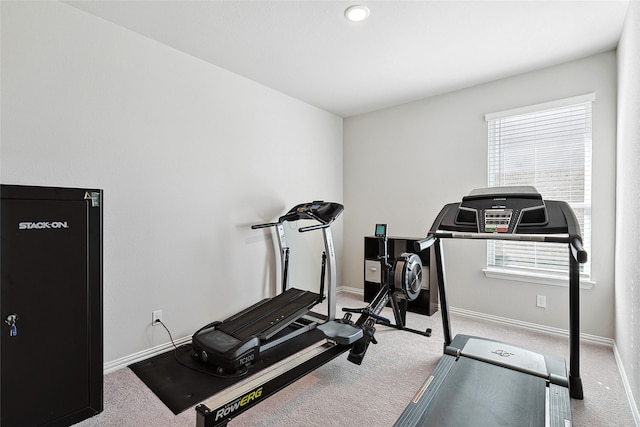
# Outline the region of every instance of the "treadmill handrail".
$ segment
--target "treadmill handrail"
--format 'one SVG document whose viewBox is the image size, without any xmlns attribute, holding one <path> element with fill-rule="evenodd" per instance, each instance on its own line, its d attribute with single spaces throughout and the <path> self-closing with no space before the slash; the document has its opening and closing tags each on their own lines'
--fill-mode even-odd
<svg viewBox="0 0 640 427">
<path fill-rule="evenodd" d="M 580 238 L 566 234 L 552 234 L 548 235 L 538 234 L 511 234 L 489 233 L 475 233 L 453 232 L 438 230 L 433 234 L 429 235 L 425 238 L 414 242 L 414 250 L 420 252 L 432 246 L 438 238 L 480 239 L 487 240 L 511 240 L 558 243 L 569 243 L 571 247 L 572 255 L 577 262 L 586 263 L 588 255 L 584 249 Z"/>
<path fill-rule="evenodd" d="M 581 238 L 567 234 L 552 234 L 548 235 L 540 234 L 512 234 L 490 233 L 475 233 L 453 232 L 437 230 L 434 236 L 429 236 L 426 238 L 415 242 L 415 250 L 423 250 L 434 244 L 436 238 L 480 239 L 481 240 L 503 240 L 526 241 L 537 242 L 560 243 L 568 243 L 571 249 L 571 253 L 574 259 L 579 263 L 586 263 L 588 259 L 588 253 L 583 247 Z"/>
<path fill-rule="evenodd" d="M 571 250 L 571 253 L 574 259 L 579 263 L 586 263 L 588 259 L 588 255 L 586 249 L 585 251 L 582 245 L 582 241 L 578 238 L 574 238 L 569 242 Z"/>
<path fill-rule="evenodd" d="M 522 234 L 500 233 L 482 233 L 460 232 L 455 232 L 438 230 L 435 234 L 440 238 L 480 239 L 489 240 L 510 240 L 546 242 L 559 243 L 569 243 L 571 238 L 568 234 Z"/>
<path fill-rule="evenodd" d="M 307 226 L 299 228 L 298 232 L 305 232 L 318 229 L 327 228 L 331 225 L 331 221 L 330 223 Z"/>
<path fill-rule="evenodd" d="M 279 222 L 271 222 L 273 223 L 268 223 L 253 225 L 252 224 L 251 229 L 257 229 L 266 228 L 279 225 L 282 224 Z"/>
<path fill-rule="evenodd" d="M 414 250 L 417 252 L 421 252 L 432 246 L 436 241 L 436 237 L 432 235 L 430 235 L 425 238 L 414 242 Z"/>
<path fill-rule="evenodd" d="M 304 232 L 330 227 L 333 221 L 330 222 L 307 226 L 299 228 L 298 232 Z M 283 223 L 281 222 L 276 222 L 274 223 L 269 223 L 253 225 L 252 224 L 251 229 L 258 229 L 281 225 Z"/>
</svg>

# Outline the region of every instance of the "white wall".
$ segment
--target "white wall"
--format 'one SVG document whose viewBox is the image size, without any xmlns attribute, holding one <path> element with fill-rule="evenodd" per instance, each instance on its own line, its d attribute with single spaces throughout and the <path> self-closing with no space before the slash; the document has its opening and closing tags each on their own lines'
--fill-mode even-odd
<svg viewBox="0 0 640 427">
<path fill-rule="evenodd" d="M 487 186 L 487 127 L 484 114 L 592 92 L 596 94 L 593 110 L 593 222 L 592 277 L 597 283 L 593 289 L 581 291 L 582 332 L 613 339 L 613 245 L 615 207 L 616 67 L 615 52 L 608 52 L 573 62 L 371 113 L 346 119 L 344 126 L 344 204 L 350 208 L 345 215 L 345 260 L 344 285 L 361 287 L 363 282 L 363 237 L 372 234 L 375 222 L 387 222 L 393 235 L 424 237 L 443 204 L 458 201 L 472 189 Z M 445 246 L 450 303 L 454 307 L 564 329 L 568 328 L 568 288 L 485 278 L 481 270 L 486 264 L 486 243 L 481 241 L 446 241 Z M 537 294 L 547 295 L 547 309 L 536 308 Z"/>
<path fill-rule="evenodd" d="M 163 309 L 164 319 L 176 338 L 188 335 L 209 321 L 220 320 L 265 296 L 272 273 L 272 246 L 268 232 L 250 230 L 250 224 L 271 221 L 298 203 L 320 199 L 342 202 L 342 119 L 59 2 L 2 2 L 1 183 L 104 188 L 104 289 L 105 363 L 168 341 L 163 328 L 149 326 L 152 310 Z M 342 219 L 334 230 L 339 258 L 341 255 Z M 316 255 L 312 278 L 319 277 L 320 255 Z"/>
<path fill-rule="evenodd" d="M 615 340 L 620 358 L 635 401 L 637 418 L 637 408 L 640 404 L 640 360 L 638 349 L 640 342 L 640 263 L 640 246 L 638 242 L 640 234 L 640 172 L 638 168 L 640 161 L 640 55 L 640 3 L 630 2 L 623 32 L 618 48 L 618 141 L 617 145 L 616 244 L 615 275 L 616 279 L 615 292 Z"/>
</svg>

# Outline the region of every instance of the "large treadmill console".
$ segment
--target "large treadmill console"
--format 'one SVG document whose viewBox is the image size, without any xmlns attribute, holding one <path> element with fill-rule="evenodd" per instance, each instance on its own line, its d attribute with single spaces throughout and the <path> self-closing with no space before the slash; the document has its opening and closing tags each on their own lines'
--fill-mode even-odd
<svg viewBox="0 0 640 427">
<path fill-rule="evenodd" d="M 460 202 L 452 222 L 444 220 L 440 228 L 455 231 L 466 231 L 480 233 L 508 233 L 525 232 L 526 227 L 544 227 L 548 222 L 547 208 L 541 196 L 534 187 L 497 187 L 474 190 Z"/>
</svg>

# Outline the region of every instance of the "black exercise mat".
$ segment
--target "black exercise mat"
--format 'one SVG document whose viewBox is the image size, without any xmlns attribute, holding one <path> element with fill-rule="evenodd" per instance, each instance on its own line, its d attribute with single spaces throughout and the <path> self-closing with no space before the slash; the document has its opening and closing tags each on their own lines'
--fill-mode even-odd
<svg viewBox="0 0 640 427">
<path fill-rule="evenodd" d="M 323 339 L 324 335 L 321 331 L 314 329 L 269 350 L 264 352 L 259 363 L 250 367 L 247 374 L 238 378 L 219 378 L 188 368 L 190 367 L 206 372 L 215 373 L 213 366 L 204 363 L 191 357 L 192 349 L 191 344 L 182 345 L 175 351 L 167 352 L 128 366 L 158 397 L 172 412 L 176 415 L 216 394 L 228 387 L 286 358 Z M 189 367 L 184 366 L 178 362 L 176 358 L 185 365 Z"/>
</svg>

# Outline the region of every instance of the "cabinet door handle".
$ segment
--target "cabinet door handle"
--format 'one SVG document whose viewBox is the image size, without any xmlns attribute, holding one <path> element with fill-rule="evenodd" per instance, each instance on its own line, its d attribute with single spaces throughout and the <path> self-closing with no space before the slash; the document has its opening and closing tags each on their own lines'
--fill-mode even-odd
<svg viewBox="0 0 640 427">
<path fill-rule="evenodd" d="M 8 315 L 4 322 L 10 327 L 10 337 L 14 337 L 17 336 L 17 329 L 16 322 L 18 318 L 17 314 L 11 314 L 9 315 Z"/>
</svg>

